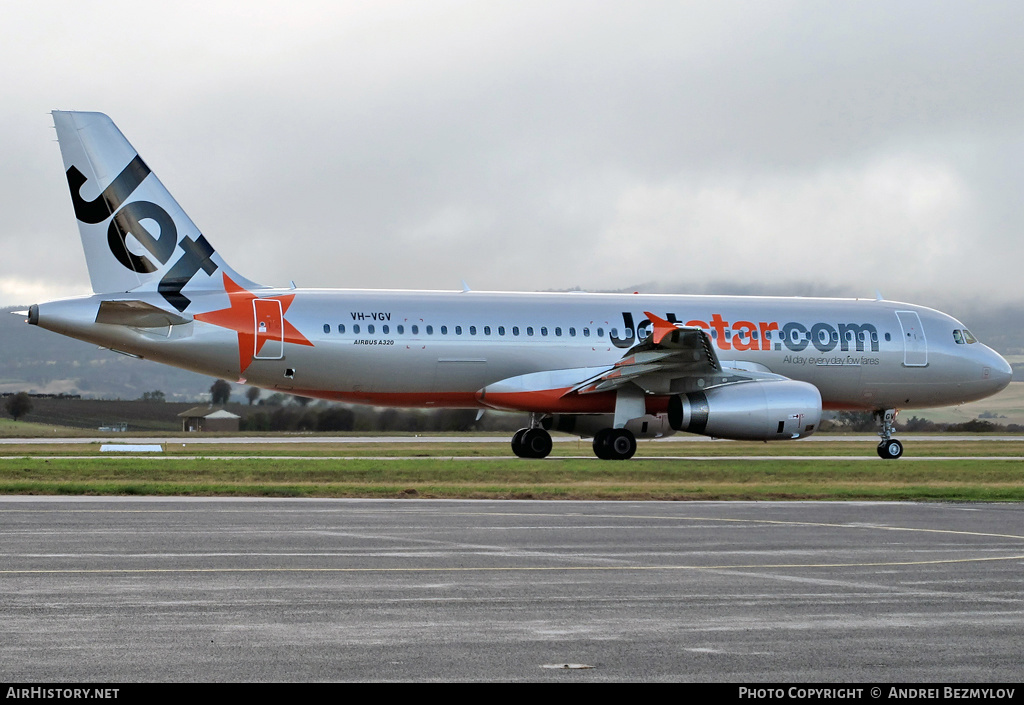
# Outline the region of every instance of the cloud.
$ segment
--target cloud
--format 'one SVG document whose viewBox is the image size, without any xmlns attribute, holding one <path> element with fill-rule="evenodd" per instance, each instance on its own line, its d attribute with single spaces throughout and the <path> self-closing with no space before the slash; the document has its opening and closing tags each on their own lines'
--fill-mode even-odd
<svg viewBox="0 0 1024 705">
<path fill-rule="evenodd" d="M 963 223 L 969 219 L 972 204 L 970 191 L 950 166 L 906 157 L 886 157 L 856 168 L 824 170 L 815 174 L 783 175 L 746 182 L 736 178 L 713 179 L 686 177 L 650 186 L 640 185 L 625 189 L 618 196 L 615 218 L 602 233 L 595 260 L 613 262 L 621 272 L 635 274 L 646 268 L 649 278 L 690 281 L 702 284 L 714 279 L 774 283 L 813 281 L 862 288 L 865 296 L 884 283 L 912 277 L 919 286 L 939 286 L 948 267 L 971 266 L 960 246 Z"/>
<path fill-rule="evenodd" d="M 20 305 L 28 306 L 36 303 L 83 294 L 92 293 L 87 284 L 84 290 L 77 283 L 63 284 L 47 278 L 38 278 L 3 276 L 0 280 L 0 301 L 5 302 L 3 306 Z"/>
<path fill-rule="evenodd" d="M 57 2 L 7 7 L 0 29 L 0 64 L 7 68 L 0 182 L 5 207 L 0 278 L 24 281 L 29 271 L 53 291 L 89 286 L 47 112 L 52 107 L 109 112 L 221 253 L 239 270 L 260 282 L 326 286 L 456 288 L 463 277 L 478 289 L 620 288 L 642 282 L 699 287 L 734 276 L 745 284 L 839 287 L 918 300 L 950 295 L 1021 298 L 1014 264 L 1024 258 L 1018 190 L 1024 146 L 1024 45 L 1018 37 L 1024 10 L 1020 3 L 886 2 L 841 3 L 651 2 L 416 2 L 200 3 L 153 7 L 127 2 Z M 20 293 L 0 291 L 0 303 L 25 303 Z"/>
</svg>

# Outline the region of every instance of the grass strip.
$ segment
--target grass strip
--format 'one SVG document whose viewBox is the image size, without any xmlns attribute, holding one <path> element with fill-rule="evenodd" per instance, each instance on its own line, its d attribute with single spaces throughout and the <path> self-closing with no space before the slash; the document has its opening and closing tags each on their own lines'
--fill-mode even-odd
<svg viewBox="0 0 1024 705">
<path fill-rule="evenodd" d="M 364 457 L 370 459 L 382 456 L 417 458 L 467 457 L 502 458 L 514 461 L 509 445 L 504 443 L 383 443 L 287 443 L 229 444 L 181 443 L 176 441 L 164 444 L 163 456 L 247 456 Z M 713 442 L 639 442 L 637 457 L 706 457 L 755 456 L 759 457 L 790 456 L 812 457 L 823 456 L 875 457 L 876 442 L 870 439 L 862 441 L 826 441 L 775 443 L 719 441 Z M 1024 458 L 1024 441 L 981 440 L 977 441 L 959 441 L 905 438 L 906 457 L 989 457 Z M 76 456 L 117 457 L 117 453 L 100 453 L 100 443 L 70 444 L 16 444 L 0 446 L 0 457 L 23 456 Z M 554 444 L 551 458 L 593 457 L 589 441 Z M 117 439 L 124 444 L 128 439 Z"/>
<path fill-rule="evenodd" d="M 170 495 L 308 497 L 399 497 L 666 500 L 758 499 L 1024 501 L 1023 461 L 962 459 L 907 462 L 814 459 L 747 461 L 739 459 L 708 460 L 639 460 L 617 463 L 591 459 L 505 460 L 418 459 L 400 460 L 361 459 L 328 461 L 266 457 L 253 459 L 49 458 L 0 458 L 0 494 Z"/>
</svg>

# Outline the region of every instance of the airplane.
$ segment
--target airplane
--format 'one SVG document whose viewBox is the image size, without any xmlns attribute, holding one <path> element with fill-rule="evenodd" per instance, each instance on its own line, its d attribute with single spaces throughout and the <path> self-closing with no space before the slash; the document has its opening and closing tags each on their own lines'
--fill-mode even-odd
<svg viewBox="0 0 1024 705">
<path fill-rule="evenodd" d="M 896 459 L 904 453 L 893 424 L 899 410 L 960 404 L 996 394 L 1010 383 L 1011 366 L 954 318 L 930 308 L 880 299 L 807 298 L 569 293 L 323 289 L 274 288 L 255 283 L 234 271 L 194 224 L 108 116 L 98 112 L 52 112 L 94 294 L 32 305 L 26 322 L 121 353 L 251 385 L 307 397 L 380 406 L 492 409 L 530 413 L 530 423 L 512 436 L 512 451 L 521 458 L 544 458 L 552 450 L 552 429 L 593 438 L 593 453 L 602 460 L 625 460 L 635 455 L 637 440 L 684 432 L 724 439 L 769 441 L 806 438 L 819 428 L 823 410 L 861 410 L 876 413 L 880 426 L 879 458 Z"/>
</svg>

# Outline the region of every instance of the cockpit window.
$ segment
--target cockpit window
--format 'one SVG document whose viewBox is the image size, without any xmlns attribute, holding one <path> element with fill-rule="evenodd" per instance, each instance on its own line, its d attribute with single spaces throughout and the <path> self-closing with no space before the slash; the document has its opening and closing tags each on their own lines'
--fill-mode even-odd
<svg viewBox="0 0 1024 705">
<path fill-rule="evenodd" d="M 966 329 L 961 330 L 954 330 L 953 335 L 954 339 L 957 344 L 972 344 L 978 342 L 976 338 Z"/>
</svg>

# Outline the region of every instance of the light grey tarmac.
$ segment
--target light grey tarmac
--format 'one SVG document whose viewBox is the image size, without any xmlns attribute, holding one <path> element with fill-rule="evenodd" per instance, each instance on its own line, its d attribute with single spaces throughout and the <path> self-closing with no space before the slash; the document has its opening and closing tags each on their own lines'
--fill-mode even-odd
<svg viewBox="0 0 1024 705">
<path fill-rule="evenodd" d="M 17 682 L 90 681 L 614 681 L 835 682 L 1020 682 L 1024 673 L 1024 586 L 1024 506 L 1014 504 L 602 502 L 314 500 L 11 497 L 0 500 L 0 679 Z M 586 670 L 546 668 L 563 664 L 592 665 Z"/>
</svg>

